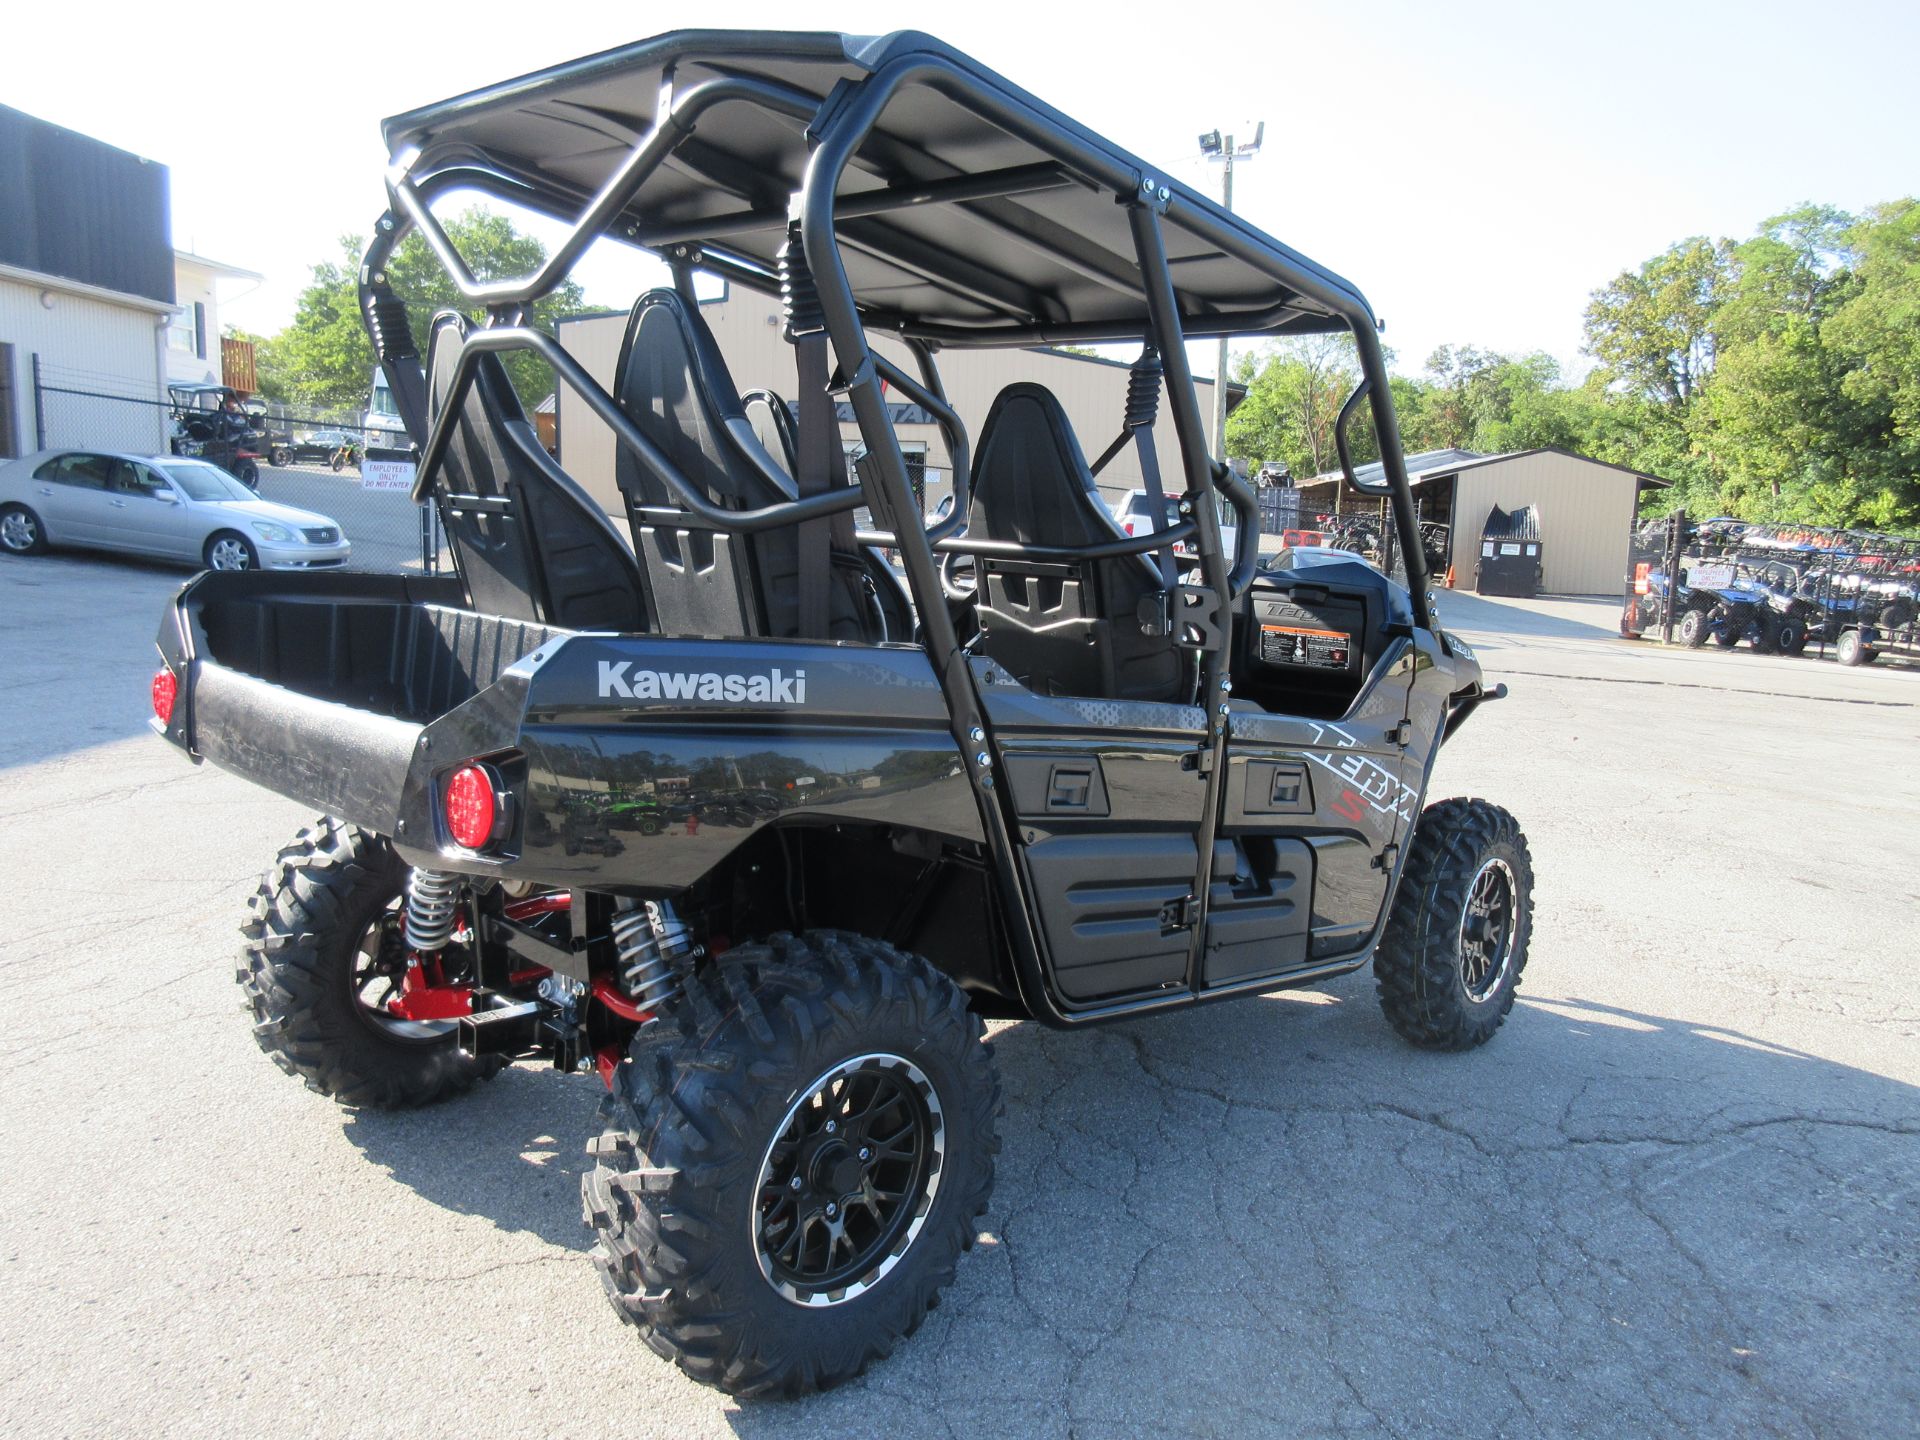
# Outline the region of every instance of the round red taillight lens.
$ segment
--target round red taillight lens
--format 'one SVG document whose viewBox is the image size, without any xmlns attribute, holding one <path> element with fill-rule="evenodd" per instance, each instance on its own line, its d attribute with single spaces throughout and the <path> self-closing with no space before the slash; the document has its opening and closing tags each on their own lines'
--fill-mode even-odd
<svg viewBox="0 0 1920 1440">
<path fill-rule="evenodd" d="M 455 771 L 448 780 L 446 791 L 446 814 L 449 831 L 456 842 L 469 849 L 481 849 L 493 839 L 499 812 L 497 797 L 492 778 L 482 766 L 469 764 Z"/>
<path fill-rule="evenodd" d="M 163 724 L 170 724 L 177 694 L 177 680 L 171 670 L 163 666 L 154 675 L 151 685 L 151 699 L 154 712 Z"/>
</svg>

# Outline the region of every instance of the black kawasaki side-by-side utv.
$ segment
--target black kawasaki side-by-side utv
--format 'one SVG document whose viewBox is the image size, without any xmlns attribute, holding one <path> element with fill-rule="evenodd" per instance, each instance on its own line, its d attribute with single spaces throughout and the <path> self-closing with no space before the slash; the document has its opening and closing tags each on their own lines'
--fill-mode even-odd
<svg viewBox="0 0 1920 1440">
<path fill-rule="evenodd" d="M 360 275 L 364 314 L 419 455 L 416 500 L 437 505 L 457 567 L 451 576 L 219 573 L 189 583 L 162 624 L 155 727 L 181 749 L 325 812 L 281 852 L 252 902 L 239 974 L 261 1045 L 287 1070 L 347 1105 L 411 1106 L 455 1095 L 519 1058 L 596 1076 L 608 1088 L 583 1199 L 607 1293 L 657 1352 L 729 1392 L 801 1391 L 850 1378 L 919 1325 L 989 1203 L 1000 1101 L 982 1016 L 1077 1026 L 1323 980 L 1373 961 L 1387 1018 L 1418 1045 L 1469 1048 L 1502 1024 L 1528 954 L 1532 869 L 1513 817 L 1478 799 L 1421 804 L 1440 743 L 1490 695 L 1471 650 L 1435 626 L 1375 319 L 1355 288 L 929 37 L 692 32 L 661 36 L 391 119 L 390 201 Z M 1193 338 L 1351 330 L 1365 376 L 1338 429 L 1365 415 L 1378 433 L 1405 584 L 1357 560 L 1259 570 L 1254 496 L 1207 452 L 1185 348 Z M 1049 390 L 1011 383 L 972 432 L 944 399 L 937 350 L 1122 341 L 1143 347 L 1117 437 L 1093 465 Z M 600 236 L 663 256 L 677 283 L 638 298 L 609 388 L 523 317 Z M 696 270 L 784 298 L 796 401 L 742 397 L 692 296 Z M 453 189 L 478 189 L 573 223 L 538 275 L 478 282 L 431 209 Z M 607 476 L 571 475 L 542 448 L 500 363 L 519 348 L 543 356 L 618 442 Z M 1162 486 L 1151 436 L 1163 388 L 1182 457 L 1171 526 L 1130 537 L 1102 504 L 1093 473 L 1131 447 L 1150 492 Z M 442 315 L 423 364 L 385 269 L 406 233 L 422 233 L 484 324 Z M 937 417 L 955 473 L 951 514 L 923 521 L 883 389 Z M 856 416 L 865 456 L 848 482 L 835 408 Z M 1222 553 L 1219 499 L 1237 516 L 1237 555 Z"/>
</svg>

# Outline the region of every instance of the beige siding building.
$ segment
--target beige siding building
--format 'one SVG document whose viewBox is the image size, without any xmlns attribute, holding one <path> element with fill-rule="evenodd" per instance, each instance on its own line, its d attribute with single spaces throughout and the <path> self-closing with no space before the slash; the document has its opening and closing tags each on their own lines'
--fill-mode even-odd
<svg viewBox="0 0 1920 1440">
<path fill-rule="evenodd" d="M 949 350 L 939 353 L 939 370 L 949 398 L 976 448 L 981 426 L 996 394 L 1007 385 L 1024 380 L 1043 384 L 1058 397 L 1091 464 L 1121 430 L 1128 379 L 1126 362 L 1040 349 Z M 795 398 L 793 350 L 783 337 L 779 300 L 734 285 L 725 299 L 700 306 L 738 390 L 771 389 L 790 401 Z M 574 392 L 562 385 L 558 393 L 557 442 L 562 463 L 615 517 L 625 516 L 614 480 L 612 433 Z M 556 331 L 560 344 L 610 391 L 627 318 L 623 312 L 562 319 Z M 896 421 L 896 431 L 912 465 L 924 465 L 929 511 L 951 492 L 951 464 L 941 432 L 934 424 Z M 1182 460 L 1164 396 L 1154 435 L 1164 483 L 1169 493 L 1184 489 Z M 1110 504 L 1142 484 L 1136 451 L 1129 445 L 1101 473 L 1098 484 Z M 874 336 L 875 348 L 909 374 L 919 373 L 905 346 L 884 336 Z M 1196 379 L 1196 397 L 1203 417 L 1212 413 L 1212 381 Z M 860 439 L 856 425 L 843 422 L 842 438 L 850 447 Z M 905 403 L 905 396 L 889 395 L 890 403 Z"/>
<path fill-rule="evenodd" d="M 1420 519 L 1450 526 L 1451 561 L 1457 588 L 1472 589 L 1482 533 L 1491 510 L 1534 506 L 1540 522 L 1544 593 L 1617 596 L 1626 578 L 1629 533 L 1643 493 L 1670 483 L 1657 477 L 1551 447 L 1494 456 L 1453 449 L 1405 457 Z M 1325 475 L 1303 484 L 1302 512 L 1332 509 L 1335 490 L 1341 491 L 1340 509 L 1345 513 L 1378 511 L 1383 503 Z M 1378 462 L 1357 468 L 1362 481 L 1382 479 Z M 1434 583 L 1445 579 L 1443 566 Z"/>
</svg>

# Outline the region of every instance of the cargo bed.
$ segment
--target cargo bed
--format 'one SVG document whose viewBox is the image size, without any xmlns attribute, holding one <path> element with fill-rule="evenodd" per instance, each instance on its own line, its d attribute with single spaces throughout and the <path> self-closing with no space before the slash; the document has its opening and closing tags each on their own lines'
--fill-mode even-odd
<svg viewBox="0 0 1920 1440">
<path fill-rule="evenodd" d="M 570 631 L 460 609 L 457 580 L 321 572 L 286 575 L 242 572 L 203 574 L 183 589 L 162 625 L 159 648 L 182 684 L 171 724 L 155 728 L 193 754 L 324 811 L 392 834 L 410 770 L 423 727 L 474 698 L 519 659 Z"/>
</svg>

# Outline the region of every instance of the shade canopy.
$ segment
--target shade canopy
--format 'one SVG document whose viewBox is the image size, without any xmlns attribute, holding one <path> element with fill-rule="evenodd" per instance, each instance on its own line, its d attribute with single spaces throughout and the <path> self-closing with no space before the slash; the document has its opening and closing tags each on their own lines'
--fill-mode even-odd
<svg viewBox="0 0 1920 1440">
<path fill-rule="evenodd" d="M 841 172 L 835 191 L 836 234 L 855 300 L 866 322 L 954 344 L 1139 337 L 1149 317 L 1124 203 L 1144 200 L 1159 209 L 1184 330 L 1190 335 L 1320 332 L 1374 323 L 1356 288 L 941 42 L 913 31 L 875 38 L 823 33 L 682 30 L 537 72 L 388 119 L 383 130 L 396 161 L 423 195 L 471 185 L 567 220 L 579 215 L 653 132 L 666 105 L 708 79 L 739 76 L 774 84 L 799 105 L 727 100 L 698 115 L 693 132 L 644 180 L 607 229 L 613 236 L 771 288 L 793 194 L 804 185 L 811 151 L 844 133 L 864 100 L 887 97 Z"/>
</svg>

